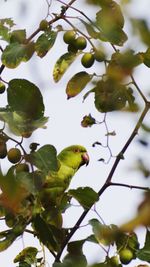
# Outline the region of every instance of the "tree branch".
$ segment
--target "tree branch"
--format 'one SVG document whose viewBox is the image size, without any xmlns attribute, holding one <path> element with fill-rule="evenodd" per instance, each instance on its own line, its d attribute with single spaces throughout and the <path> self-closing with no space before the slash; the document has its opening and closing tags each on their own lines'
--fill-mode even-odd
<svg viewBox="0 0 150 267">
<path fill-rule="evenodd" d="M 115 171 L 121 159 L 122 161 L 123 157 L 123 156 L 129 146 L 137 134 L 140 127 L 146 115 L 150 108 L 150 102 L 147 102 L 143 111 L 135 127 L 127 141 L 118 155 L 106 180 L 104 184 L 98 192 L 98 195 L 101 196 L 106 189 L 111 185 L 116 185 L 117 187 L 117 183 L 112 183 L 111 181 Z M 66 239 L 62 246 L 60 251 L 59 252 L 56 257 L 55 262 L 59 262 L 64 249 L 68 243 L 71 238 L 79 227 L 81 223 L 84 219 L 88 213 L 90 211 L 91 207 L 88 209 L 83 211 L 83 212 L 74 226 L 66 238 Z M 131 188 L 131 186 L 123 185 L 122 186 Z M 137 186 L 136 189 L 139 189 Z M 119 184 L 118 185 L 119 187 Z"/>
</svg>

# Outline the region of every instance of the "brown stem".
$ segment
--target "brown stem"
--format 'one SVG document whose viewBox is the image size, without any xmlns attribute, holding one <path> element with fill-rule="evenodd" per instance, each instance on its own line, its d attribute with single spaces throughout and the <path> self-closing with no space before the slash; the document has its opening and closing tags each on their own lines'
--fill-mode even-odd
<svg viewBox="0 0 150 267">
<path fill-rule="evenodd" d="M 143 190 L 147 191 L 150 190 L 150 188 L 149 187 L 145 187 L 132 185 L 120 183 L 112 182 L 111 183 L 110 181 L 109 186 L 117 186 L 126 187 L 130 189 L 136 189 Z"/>
<path fill-rule="evenodd" d="M 146 98 L 139 87 L 134 78 L 133 75 L 130 75 L 130 76 L 132 80 L 132 82 L 141 96 L 144 102 L 147 103 L 147 99 Z"/>
</svg>

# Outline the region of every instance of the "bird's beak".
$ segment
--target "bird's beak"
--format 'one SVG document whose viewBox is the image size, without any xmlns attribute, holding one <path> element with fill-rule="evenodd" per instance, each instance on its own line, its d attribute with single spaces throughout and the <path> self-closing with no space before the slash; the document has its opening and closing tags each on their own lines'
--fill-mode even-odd
<svg viewBox="0 0 150 267">
<path fill-rule="evenodd" d="M 89 159 L 90 161 L 89 156 L 87 152 L 83 154 L 82 157 L 83 160 L 86 165 L 86 167 L 89 163 Z"/>
</svg>

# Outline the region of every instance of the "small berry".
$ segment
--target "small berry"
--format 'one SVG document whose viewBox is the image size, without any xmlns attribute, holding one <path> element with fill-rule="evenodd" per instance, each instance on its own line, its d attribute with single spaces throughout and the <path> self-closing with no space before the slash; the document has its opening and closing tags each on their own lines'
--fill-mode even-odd
<svg viewBox="0 0 150 267">
<path fill-rule="evenodd" d="M 77 53 L 78 49 L 77 48 L 74 44 L 69 44 L 68 47 L 68 52 Z"/>
<path fill-rule="evenodd" d="M 19 164 L 15 165 L 16 173 L 23 172 L 29 172 L 29 168 L 28 164 L 24 163 Z"/>
<path fill-rule="evenodd" d="M 77 48 L 77 49 L 82 50 L 86 48 L 87 44 L 87 42 L 85 38 L 81 36 L 80 36 L 76 39 L 75 44 Z"/>
<path fill-rule="evenodd" d="M 8 151 L 7 155 L 8 159 L 11 163 L 16 163 L 20 161 L 21 157 L 21 153 L 19 149 L 17 148 L 12 148 Z"/>
<path fill-rule="evenodd" d="M 94 54 L 94 57 L 96 61 L 101 62 L 105 60 L 105 55 L 102 51 L 98 50 L 96 50 Z"/>
<path fill-rule="evenodd" d="M 47 30 L 47 29 L 49 25 L 48 21 L 46 20 L 41 20 L 39 27 L 41 31 L 43 31 Z"/>
<path fill-rule="evenodd" d="M 119 254 L 121 263 L 126 265 L 130 263 L 134 256 L 133 257 L 133 252 L 129 249 L 127 248 L 125 248 L 121 250 Z"/>
<path fill-rule="evenodd" d="M 5 142 L 0 142 L 0 158 L 2 159 L 6 157 L 7 153 L 7 147 Z"/>
<path fill-rule="evenodd" d="M 0 94 L 3 94 L 5 91 L 5 84 L 1 82 L 0 83 Z"/>
<path fill-rule="evenodd" d="M 70 31 L 66 31 L 64 34 L 63 39 L 66 44 L 73 44 L 75 42 L 76 34 L 73 30 L 68 30 Z"/>
<path fill-rule="evenodd" d="M 81 61 L 82 65 L 86 68 L 90 68 L 93 64 L 94 62 L 94 58 L 93 54 L 89 53 L 85 53 L 81 59 Z"/>
</svg>

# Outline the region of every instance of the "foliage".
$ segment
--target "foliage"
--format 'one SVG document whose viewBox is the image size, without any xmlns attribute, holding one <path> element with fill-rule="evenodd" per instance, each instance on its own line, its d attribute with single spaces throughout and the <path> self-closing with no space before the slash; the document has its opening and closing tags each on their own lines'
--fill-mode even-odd
<svg viewBox="0 0 150 267">
<path fill-rule="evenodd" d="M 0 216 L 7 226 L 5 230 L 0 232 L 0 251 L 4 251 L 14 243 L 17 238 L 28 232 L 32 237 L 36 237 L 44 250 L 45 246 L 54 258 L 53 267 L 85 267 L 89 265 L 82 247 L 87 243 L 93 243 L 105 252 L 105 258 L 90 266 L 104 267 L 122 266 L 138 259 L 141 266 L 149 266 L 142 263 L 150 263 L 150 233 L 149 229 L 150 223 L 150 187 L 111 182 L 116 170 L 121 161 L 125 159 L 124 154 L 141 129 L 148 138 L 150 131 L 149 125 L 143 122 L 150 108 L 150 102 L 148 96 L 137 83 L 133 72 L 139 67 L 150 68 L 150 30 L 146 18 L 136 19 L 126 12 L 126 7 L 131 1 L 97 0 L 86 0 L 86 5 L 96 11 L 93 19 L 86 15 L 86 8 L 82 10 L 76 4 L 77 0 L 72 0 L 67 3 L 59 0 L 46 1 L 47 7 L 47 15 L 39 24 L 38 28 L 28 37 L 26 29 L 19 29 L 12 18 L 0 18 L 0 49 L 1 53 L 0 82 L 0 93 L 5 95 L 7 102 L 6 106 L 0 107 L 0 119 L 4 126 L 0 130 L 0 156 L 2 164 L 7 160 L 8 166 L 6 173 L 0 172 Z M 83 70 L 71 74 L 66 86 L 66 95 L 68 100 L 72 98 L 78 100 L 77 96 L 83 94 L 83 103 L 92 94 L 94 94 L 93 107 L 103 116 L 103 120 L 99 121 L 90 114 L 84 116 L 80 125 L 85 128 L 104 125 L 105 129 L 106 145 L 97 140 L 92 147 L 99 146 L 108 150 L 110 156 L 106 162 L 103 158 L 98 159 L 102 165 L 113 161 L 112 167 L 101 188 L 96 191 L 92 188 L 87 186 L 74 189 L 69 188 L 71 179 L 82 165 L 88 164 L 89 158 L 85 147 L 78 145 L 74 145 L 66 148 L 58 154 L 54 145 L 46 144 L 38 148 L 39 144 L 32 141 L 27 152 L 24 143 L 25 137 L 30 141 L 34 131 L 40 128 L 45 129 L 49 118 L 45 116 L 45 99 L 41 88 L 25 77 L 5 80 L 2 71 L 14 73 L 14 69 L 18 69 L 23 62 L 27 65 L 32 56 L 47 60 L 48 53 L 54 52 L 59 37 L 67 50 L 57 57 L 53 69 L 53 79 L 56 84 L 61 80 L 71 66 L 77 61 Z M 96 209 L 96 204 L 102 201 L 101 196 L 108 187 L 111 188 L 115 186 L 144 190 L 143 200 L 139 205 L 136 216 L 129 221 L 119 226 L 111 224 L 106 225 Z M 107 115 L 113 113 L 126 112 L 130 121 L 130 112 L 135 112 L 137 121 L 130 136 L 115 158 L 110 147 L 110 137 L 115 136 L 115 131 L 108 132 Z M 36 247 L 27 246 L 13 260 L 16 267 L 46 266 L 45 253 L 41 256 L 40 252 Z M 63 223 L 63 216 L 77 201 L 83 212 L 71 229 L 66 228 Z M 83 230 L 87 225 L 91 227 L 91 235 L 79 240 L 70 241 L 80 226 L 83 220 L 91 210 L 95 211 L 96 218 L 92 216 Z M 137 171 L 145 178 L 149 179 L 150 171 L 142 159 L 138 159 L 136 171 Z M 144 51 L 133 50 L 132 45 L 126 43 L 131 39 L 130 28 L 132 28 Z M 136 227 L 146 227 L 145 244 L 141 249 Z M 53 2 L 59 4 L 61 11 L 57 13 L 52 12 L 50 8 Z M 142 137 L 138 142 L 147 149 L 149 143 Z M 72 19 L 74 15 L 69 15 L 72 11 L 81 26 Z M 130 26 L 126 31 L 124 25 L 127 20 Z M 61 261 L 62 254 L 67 246 L 67 252 Z M 144 105 L 138 105 L 142 99 Z M 13 147 L 8 151 L 9 143 Z M 69 29 L 65 30 L 68 24 Z"/>
</svg>

